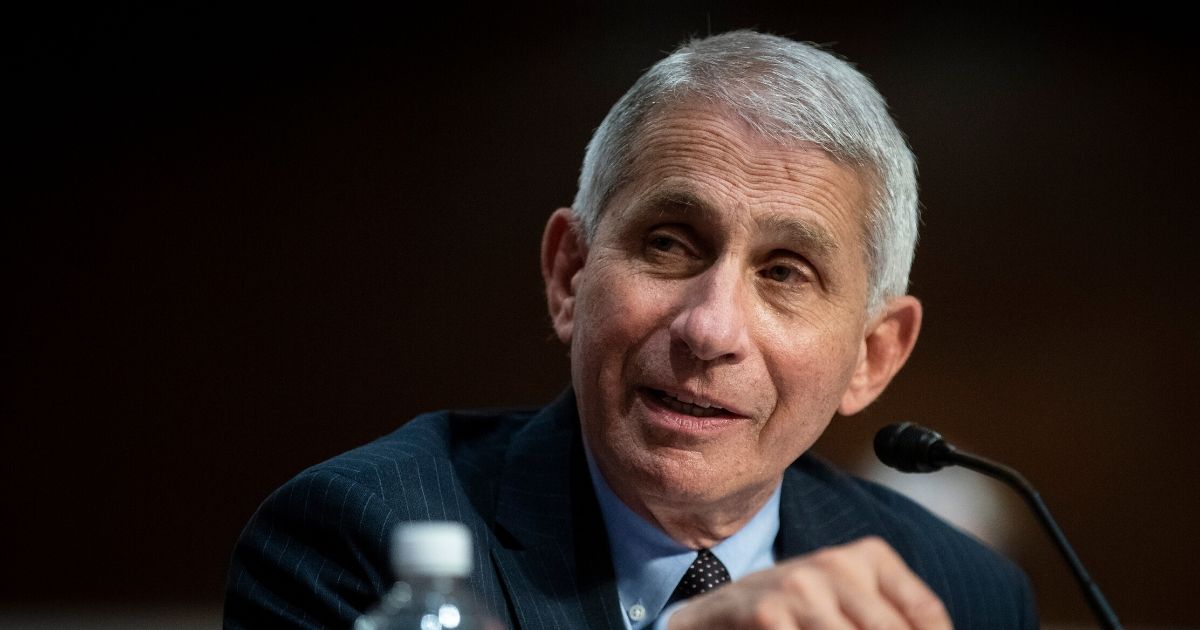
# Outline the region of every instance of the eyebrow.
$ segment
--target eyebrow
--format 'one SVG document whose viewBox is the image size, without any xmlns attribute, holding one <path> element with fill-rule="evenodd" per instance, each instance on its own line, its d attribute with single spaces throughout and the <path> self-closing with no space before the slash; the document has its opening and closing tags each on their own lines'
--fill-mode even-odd
<svg viewBox="0 0 1200 630">
<path fill-rule="evenodd" d="M 651 210 L 656 210 L 661 214 L 676 213 L 699 214 L 707 217 L 715 215 L 717 211 L 696 195 L 687 190 L 672 188 L 659 188 L 643 199 L 638 205 Z"/>
<path fill-rule="evenodd" d="M 756 221 L 763 232 L 786 243 L 795 245 L 807 253 L 822 257 L 830 257 L 838 251 L 839 245 L 827 229 L 816 223 L 793 216 L 778 214 L 772 214 Z M 702 217 L 712 218 L 721 214 L 719 210 L 691 191 L 673 187 L 666 187 L 652 192 L 637 205 L 658 213 L 663 216 L 696 214 Z"/>
<path fill-rule="evenodd" d="M 798 243 L 808 251 L 812 251 L 823 257 L 832 256 L 839 248 L 838 243 L 825 228 L 815 223 L 794 217 L 778 215 L 772 215 L 763 219 L 760 224 L 767 233 L 780 235 L 787 243 Z"/>
</svg>

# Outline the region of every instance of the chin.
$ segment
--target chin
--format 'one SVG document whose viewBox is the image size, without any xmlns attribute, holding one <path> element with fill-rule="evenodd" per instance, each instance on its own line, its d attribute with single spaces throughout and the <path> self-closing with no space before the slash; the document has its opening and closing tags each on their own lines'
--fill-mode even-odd
<svg viewBox="0 0 1200 630">
<path fill-rule="evenodd" d="M 629 462 L 629 470 L 636 475 L 639 490 L 662 500 L 674 503 L 705 504 L 719 502 L 739 492 L 751 480 L 744 478 L 731 478 L 727 471 L 714 466 L 704 458 L 701 453 L 668 447 L 652 447 L 641 451 L 637 461 Z"/>
</svg>

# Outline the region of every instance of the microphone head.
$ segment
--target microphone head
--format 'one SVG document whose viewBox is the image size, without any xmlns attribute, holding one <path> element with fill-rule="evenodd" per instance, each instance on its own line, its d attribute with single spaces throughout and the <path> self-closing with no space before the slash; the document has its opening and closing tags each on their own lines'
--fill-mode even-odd
<svg viewBox="0 0 1200 630">
<path fill-rule="evenodd" d="M 874 439 L 874 449 L 878 458 L 888 466 L 904 472 L 932 472 L 940 469 L 950 463 L 946 458 L 950 447 L 937 432 L 915 424 L 906 422 L 889 425 L 878 431 Z"/>
</svg>

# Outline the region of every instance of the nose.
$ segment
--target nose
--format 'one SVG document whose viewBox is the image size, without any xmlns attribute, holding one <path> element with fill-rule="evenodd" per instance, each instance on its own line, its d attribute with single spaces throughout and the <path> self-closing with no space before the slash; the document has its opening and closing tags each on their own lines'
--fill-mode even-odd
<svg viewBox="0 0 1200 630">
<path fill-rule="evenodd" d="M 716 263 L 702 274 L 691 279 L 685 293 L 683 306 L 669 326 L 672 339 L 685 345 L 695 357 L 703 361 L 737 362 L 744 358 L 748 347 L 749 337 L 746 322 L 747 315 L 742 276 L 735 263 Z"/>
</svg>

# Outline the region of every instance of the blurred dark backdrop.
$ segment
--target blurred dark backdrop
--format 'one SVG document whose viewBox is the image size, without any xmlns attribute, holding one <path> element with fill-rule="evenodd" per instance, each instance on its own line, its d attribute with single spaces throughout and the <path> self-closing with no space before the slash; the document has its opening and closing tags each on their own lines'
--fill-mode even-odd
<svg viewBox="0 0 1200 630">
<path fill-rule="evenodd" d="M 837 461 L 853 462 L 878 426 L 900 419 L 918 420 L 1026 472 L 1041 490 L 1118 612 L 1133 625 L 1200 624 L 1193 603 L 1197 513 L 1200 347 L 1196 292 L 1197 55 L 1183 17 L 1145 3 L 1117 10 L 998 12 L 911 8 L 833 9 L 794 3 L 665 3 L 529 10 L 448 6 L 416 12 L 370 8 L 66 7 L 10 12 L 4 23 L 4 282 L 5 570 L 0 572 L 0 607 L 219 605 L 228 555 L 241 526 L 269 491 L 303 468 L 389 431 L 416 413 L 436 408 L 546 402 L 568 381 L 565 350 L 550 338 L 536 262 L 541 226 L 552 209 L 570 203 L 583 146 L 607 109 L 641 71 L 689 35 L 749 26 L 829 45 L 875 79 L 918 154 L 926 220 L 912 287 L 928 307 L 925 330 L 911 363 L 881 401 L 859 417 L 839 419 L 818 447 Z M 1016 555 L 1037 586 L 1045 621 L 1085 623 L 1089 618 L 1069 576 L 1039 532 L 1028 530 Z"/>
</svg>

